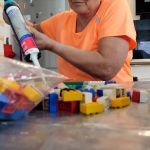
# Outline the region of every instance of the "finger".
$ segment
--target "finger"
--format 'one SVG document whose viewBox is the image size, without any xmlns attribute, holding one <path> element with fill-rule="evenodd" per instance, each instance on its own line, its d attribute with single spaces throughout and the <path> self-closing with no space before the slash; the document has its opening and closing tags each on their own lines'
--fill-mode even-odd
<svg viewBox="0 0 150 150">
<path fill-rule="evenodd" d="M 3 12 L 3 19 L 5 22 L 6 23 L 10 25 L 9 19 L 8 18 L 4 11 Z"/>
</svg>

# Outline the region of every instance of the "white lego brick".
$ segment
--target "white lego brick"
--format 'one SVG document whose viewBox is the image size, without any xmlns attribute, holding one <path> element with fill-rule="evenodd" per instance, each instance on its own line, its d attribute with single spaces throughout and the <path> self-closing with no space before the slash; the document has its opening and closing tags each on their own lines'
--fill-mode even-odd
<svg viewBox="0 0 150 150">
<path fill-rule="evenodd" d="M 116 89 L 103 89 L 103 96 L 107 96 L 111 99 L 116 98 Z"/>
<path fill-rule="evenodd" d="M 84 95 L 84 100 L 80 102 L 85 103 L 92 103 L 92 97 L 93 99 L 92 93 L 88 92 L 82 92 Z"/>
<path fill-rule="evenodd" d="M 148 101 L 149 97 L 149 93 L 148 92 L 144 90 L 140 90 L 140 103 L 146 103 Z"/>
<path fill-rule="evenodd" d="M 104 105 L 105 109 L 105 111 L 109 109 L 111 105 L 111 99 L 107 96 L 104 96 L 97 98 L 97 101 L 98 103 L 102 103 Z"/>
</svg>

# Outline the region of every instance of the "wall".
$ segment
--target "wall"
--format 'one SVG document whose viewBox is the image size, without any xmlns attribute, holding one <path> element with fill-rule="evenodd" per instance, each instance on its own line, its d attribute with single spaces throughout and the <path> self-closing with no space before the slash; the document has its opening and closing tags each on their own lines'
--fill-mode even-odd
<svg viewBox="0 0 150 150">
<path fill-rule="evenodd" d="M 45 1 L 38 0 L 34 0 L 32 4 L 27 3 L 28 5 L 26 6 L 27 8 L 24 13 L 27 15 L 30 14 L 32 22 L 37 23 L 41 22 L 43 20 L 48 18 L 57 13 L 65 10 L 66 8 L 66 1 L 64 0 L 43 0 Z M 48 51 L 43 51 L 42 54 L 42 56 L 40 60 L 40 63 L 42 67 L 54 70 L 56 70 L 56 58 L 55 54 Z"/>
<path fill-rule="evenodd" d="M 130 7 L 132 15 L 134 20 L 139 20 L 140 18 L 140 17 L 136 15 L 136 0 L 127 0 L 128 3 Z"/>
</svg>

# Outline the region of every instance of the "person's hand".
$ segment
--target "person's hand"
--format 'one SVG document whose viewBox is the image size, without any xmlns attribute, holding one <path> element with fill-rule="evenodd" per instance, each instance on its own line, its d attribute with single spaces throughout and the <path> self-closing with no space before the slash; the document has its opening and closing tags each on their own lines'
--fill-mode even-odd
<svg viewBox="0 0 150 150">
<path fill-rule="evenodd" d="M 42 33 L 38 31 L 34 28 L 30 26 L 31 27 L 27 26 L 27 28 L 32 34 L 39 49 L 42 50 L 50 49 L 51 44 L 49 43 L 51 43 L 51 39 L 47 37 L 47 36 Z"/>
<path fill-rule="evenodd" d="M 4 11 L 3 12 L 3 19 L 5 22 L 6 23 L 9 25 L 10 25 L 9 19 L 8 18 Z"/>
</svg>

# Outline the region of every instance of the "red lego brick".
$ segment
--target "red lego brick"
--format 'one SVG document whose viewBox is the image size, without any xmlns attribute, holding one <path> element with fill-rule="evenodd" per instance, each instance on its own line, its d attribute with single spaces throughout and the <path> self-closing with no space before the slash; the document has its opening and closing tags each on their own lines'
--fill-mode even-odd
<svg viewBox="0 0 150 150">
<path fill-rule="evenodd" d="M 97 102 L 97 98 L 99 97 L 95 96 L 92 98 L 93 103 L 94 102 Z"/>
<path fill-rule="evenodd" d="M 64 102 L 60 100 L 58 102 L 58 112 L 62 112 L 75 113 L 79 112 L 79 102 L 75 101 L 71 102 Z"/>
<path fill-rule="evenodd" d="M 138 103 L 140 103 L 140 91 L 136 91 L 134 90 L 132 94 L 132 101 Z"/>
</svg>

